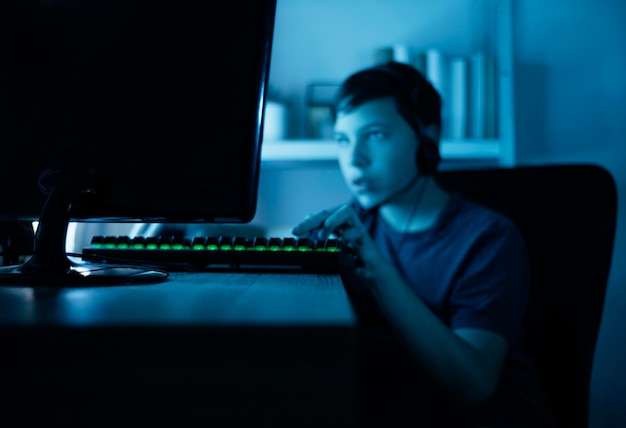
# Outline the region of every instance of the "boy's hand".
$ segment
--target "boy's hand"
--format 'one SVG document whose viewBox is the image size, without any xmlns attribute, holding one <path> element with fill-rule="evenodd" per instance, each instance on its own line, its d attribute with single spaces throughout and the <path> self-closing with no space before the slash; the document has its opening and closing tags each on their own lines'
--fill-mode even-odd
<svg viewBox="0 0 626 428">
<path fill-rule="evenodd" d="M 301 222 L 293 228 L 292 233 L 297 236 L 307 235 L 317 230 L 316 239 L 328 239 L 332 233 L 341 238 L 348 244 L 355 244 L 368 233 L 360 221 L 356 213 L 350 205 L 344 205 L 333 212 L 325 210 L 308 216 Z"/>
<path fill-rule="evenodd" d="M 356 213 L 350 205 L 344 205 L 333 212 L 324 210 L 308 216 L 304 220 L 294 227 L 292 233 L 297 236 L 307 235 L 313 233 L 317 239 L 327 239 L 332 233 L 340 238 L 349 246 L 357 250 L 363 245 L 364 239 L 369 238 L 366 228 L 361 222 Z"/>
<path fill-rule="evenodd" d="M 308 235 L 312 233 L 314 238 L 321 239 L 326 239 L 332 234 L 336 235 L 346 243 L 359 257 L 364 266 L 357 269 L 357 274 L 367 283 L 371 286 L 390 269 L 394 269 L 378 250 L 353 208 L 349 205 L 344 205 L 333 212 L 324 210 L 310 215 L 292 229 L 292 233 L 297 236 Z"/>
<path fill-rule="evenodd" d="M 304 235 L 308 235 L 317 230 L 316 234 L 318 239 L 324 239 L 321 235 L 324 222 L 328 216 L 332 214 L 332 212 L 325 210 L 309 215 L 292 229 L 292 233 L 296 236 L 300 237 Z"/>
</svg>

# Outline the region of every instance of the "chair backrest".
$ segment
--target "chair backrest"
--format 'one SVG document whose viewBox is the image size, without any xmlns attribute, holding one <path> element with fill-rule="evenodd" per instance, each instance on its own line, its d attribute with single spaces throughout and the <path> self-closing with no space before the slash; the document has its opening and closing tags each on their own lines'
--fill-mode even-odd
<svg viewBox="0 0 626 428">
<path fill-rule="evenodd" d="M 609 172 L 600 166 L 584 164 L 570 164 L 439 172 L 436 180 L 445 188 L 505 214 L 517 225 L 526 239 L 531 263 L 531 282 L 530 299 L 526 322 L 526 339 L 528 349 L 536 361 L 540 379 L 553 409 L 559 427 L 586 427 L 588 422 L 589 392 L 593 359 L 603 308 L 613 249 L 616 223 L 617 195 L 615 183 Z"/>
</svg>

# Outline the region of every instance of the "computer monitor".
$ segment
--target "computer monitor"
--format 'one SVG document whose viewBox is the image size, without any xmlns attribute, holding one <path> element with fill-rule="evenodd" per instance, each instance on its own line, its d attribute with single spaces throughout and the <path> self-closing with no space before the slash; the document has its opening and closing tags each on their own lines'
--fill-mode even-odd
<svg viewBox="0 0 626 428">
<path fill-rule="evenodd" d="M 0 284 L 90 285 L 161 281 L 167 274 L 138 267 L 102 265 L 71 261 L 65 253 L 65 239 L 69 221 L 188 223 L 247 223 L 253 218 L 256 208 L 264 106 L 267 90 L 276 0 L 202 2 L 190 0 L 3 0 L 0 21 L 0 222 L 39 221 L 34 252 L 28 263 L 0 268 Z"/>
</svg>

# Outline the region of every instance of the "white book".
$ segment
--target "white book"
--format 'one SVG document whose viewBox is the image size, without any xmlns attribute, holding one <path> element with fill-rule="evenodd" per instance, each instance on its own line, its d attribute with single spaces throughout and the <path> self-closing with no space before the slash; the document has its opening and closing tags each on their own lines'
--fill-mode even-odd
<svg viewBox="0 0 626 428">
<path fill-rule="evenodd" d="M 450 113 L 449 117 L 450 127 L 450 138 L 455 139 L 462 139 L 467 138 L 468 91 L 468 63 L 466 58 L 462 57 L 456 57 L 451 59 L 450 64 Z"/>
<path fill-rule="evenodd" d="M 443 137 L 449 135 L 449 123 L 448 125 L 449 109 L 448 103 L 449 101 L 447 83 L 447 67 L 446 58 L 443 52 L 434 48 L 426 50 L 426 57 L 425 74 L 427 79 L 439 93 L 442 99 L 442 110 L 441 114 L 442 122 L 442 128 L 441 133 Z"/>
<path fill-rule="evenodd" d="M 469 92 L 469 115 L 470 119 L 469 128 L 469 137 L 476 139 L 490 139 L 498 137 L 498 116 L 497 93 L 497 71 L 495 58 L 482 52 L 477 52 L 471 56 L 469 73 L 470 77 Z"/>
<path fill-rule="evenodd" d="M 446 93 L 446 63 L 444 54 L 439 50 L 434 48 L 426 50 L 426 77 L 443 98 Z"/>
<path fill-rule="evenodd" d="M 411 64 L 411 50 L 407 45 L 397 44 L 392 47 L 393 53 L 393 60 L 400 63 Z"/>
<path fill-rule="evenodd" d="M 469 125 L 469 137 L 473 139 L 482 139 L 486 137 L 486 69 L 486 55 L 482 52 L 477 52 L 471 55 L 469 71 L 470 76 L 469 95 L 469 114 L 470 118 Z"/>
<path fill-rule="evenodd" d="M 485 138 L 498 138 L 498 106 L 497 69 L 497 65 L 495 57 L 491 56 L 486 56 L 485 63 L 485 94 Z"/>
<path fill-rule="evenodd" d="M 412 55 L 412 65 L 423 74 L 426 76 L 426 53 L 424 52 L 417 52 Z"/>
</svg>

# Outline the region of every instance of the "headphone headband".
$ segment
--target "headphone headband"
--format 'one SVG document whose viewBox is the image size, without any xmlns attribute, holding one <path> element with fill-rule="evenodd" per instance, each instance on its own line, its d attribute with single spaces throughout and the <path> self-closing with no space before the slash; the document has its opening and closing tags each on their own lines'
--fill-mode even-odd
<svg viewBox="0 0 626 428">
<path fill-rule="evenodd" d="M 411 117 L 406 119 L 412 119 L 412 123 L 409 123 L 415 131 L 418 138 L 418 147 L 416 155 L 416 163 L 419 173 L 426 175 L 431 175 L 435 173 L 441 160 L 438 144 L 434 139 L 424 133 L 424 126 L 423 121 L 419 116 L 419 109 L 417 100 L 419 93 L 422 88 L 418 80 L 412 85 L 403 74 L 395 66 L 393 62 L 378 66 L 379 70 L 387 74 L 402 85 L 405 91 L 409 96 Z M 419 77 L 421 74 L 418 70 L 412 69 Z M 424 83 L 428 83 L 424 76 Z"/>
</svg>

